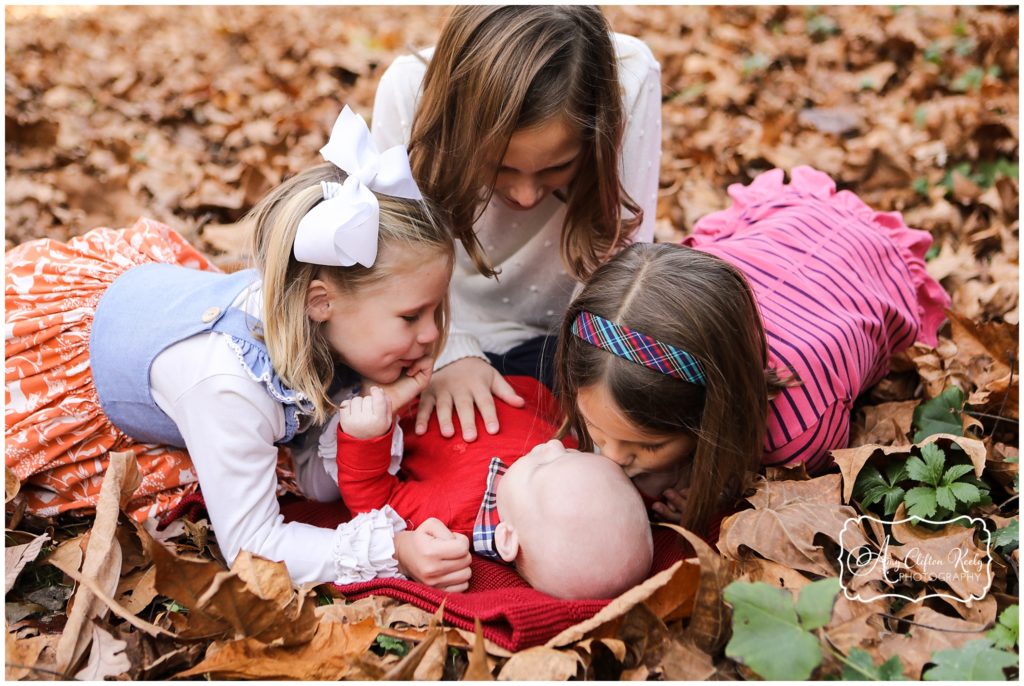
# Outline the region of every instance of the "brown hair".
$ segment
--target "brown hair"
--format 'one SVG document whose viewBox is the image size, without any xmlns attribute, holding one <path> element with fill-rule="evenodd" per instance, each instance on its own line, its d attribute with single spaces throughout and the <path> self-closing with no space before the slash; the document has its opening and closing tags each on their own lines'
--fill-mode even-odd
<svg viewBox="0 0 1024 686">
<path fill-rule="evenodd" d="M 293 246 L 299 222 L 308 211 L 323 199 L 321 181 L 344 183 L 347 173 L 327 162 L 301 173 L 280 184 L 252 209 L 247 219 L 255 224 L 252 251 L 256 267 L 261 271 L 264 304 L 263 335 L 275 371 L 289 387 L 304 394 L 315 405 L 314 418 L 319 423 L 326 421 L 333 409 L 327 390 L 334 378 L 336 357 L 323 332 L 324 324 L 310 319 L 306 313 L 306 300 L 309 284 L 314 279 L 326 280 L 343 292 L 350 293 L 389 276 L 387 255 L 403 246 L 417 246 L 435 250 L 451 263 L 454 255 L 454 243 L 450 228 L 426 200 L 411 200 L 377 194 L 380 207 L 377 260 L 374 266 L 331 267 L 300 262 L 294 257 Z M 442 349 L 447 329 L 449 307 L 447 296 L 434 316 L 440 335 L 434 346 L 433 355 Z"/>
<path fill-rule="evenodd" d="M 459 6 L 449 16 L 424 77 L 423 94 L 416 113 L 409 146 L 412 169 L 421 189 L 449 213 L 453 229 L 482 275 L 496 275 L 472 228 L 489 202 L 496 172 L 494 163 L 502 157 L 512 135 L 562 116 L 579 130 L 583 141 L 578 174 L 568 187 L 566 216 L 562 231 L 561 256 L 570 274 L 581 280 L 624 244 L 643 218 L 640 207 L 623 189 L 618 168 L 625 121 L 617 71 L 617 60 L 609 27 L 599 8 L 583 6 Z M 622 206 L 632 215 L 620 220 Z"/>
<path fill-rule="evenodd" d="M 761 456 L 770 394 L 785 386 L 773 370 L 767 370 L 767 344 L 760 315 L 747 281 L 740 272 L 722 259 L 675 244 L 634 244 L 597 270 L 567 311 L 561 327 L 557 353 L 558 392 L 567 418 L 562 434 L 571 428 L 577 433 L 581 450 L 593 450 L 593 442 L 575 406 L 578 389 L 602 382 L 624 414 L 639 427 L 663 435 L 686 433 L 697 439 L 692 464 L 688 508 L 683 514 L 683 525 L 703 535 L 721 497 L 736 497 L 747 470 L 757 470 Z M 572 324 L 583 309 L 687 351 L 697 359 L 705 372 L 706 386 L 696 385 L 655 371 L 587 343 L 570 332 Z"/>
</svg>

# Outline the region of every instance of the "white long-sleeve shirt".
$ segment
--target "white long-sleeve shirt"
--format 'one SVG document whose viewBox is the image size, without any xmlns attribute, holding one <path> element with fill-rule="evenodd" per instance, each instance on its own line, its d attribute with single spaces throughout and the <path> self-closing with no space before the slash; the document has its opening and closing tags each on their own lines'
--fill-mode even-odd
<svg viewBox="0 0 1024 686">
<path fill-rule="evenodd" d="M 229 565 L 242 549 L 285 564 L 295 583 L 351 583 L 383 576 L 398 576 L 393 544 L 394 534 L 405 529 L 405 523 L 390 507 L 364 514 L 332 530 L 296 522 L 284 522 L 277 501 L 277 445 L 285 433 L 285 410 L 245 368 L 226 334 L 208 331 L 183 340 L 158 353 L 149 372 L 154 402 L 176 423 L 190 454 L 218 543 Z M 296 478 L 303 495 L 312 500 L 332 501 L 341 499 L 336 481 L 336 419 L 323 427 L 314 427 L 304 450 L 292 452 Z M 260 290 L 245 290 L 233 304 L 259 318 L 261 310 Z"/>
<path fill-rule="evenodd" d="M 483 352 L 502 353 L 532 338 L 553 333 L 579 285 L 564 269 L 560 256 L 560 238 L 566 210 L 565 204 L 550 194 L 531 210 L 514 211 L 493 200 L 473 226 L 491 263 L 502 271 L 498 280 L 481 276 L 460 244 L 451 284 L 452 328 L 445 348 L 434 367 L 439 368 L 460 358 L 474 356 L 486 359 Z M 613 33 L 626 121 L 620 165 L 622 184 L 628 194 L 644 211 L 644 220 L 632 236 L 634 242 L 652 242 L 656 209 L 661 145 L 661 90 L 659 65 L 643 41 L 630 36 Z M 427 64 L 433 53 L 432 47 L 419 54 L 398 57 L 383 74 L 375 97 L 371 130 L 379 150 L 408 142 Z"/>
</svg>

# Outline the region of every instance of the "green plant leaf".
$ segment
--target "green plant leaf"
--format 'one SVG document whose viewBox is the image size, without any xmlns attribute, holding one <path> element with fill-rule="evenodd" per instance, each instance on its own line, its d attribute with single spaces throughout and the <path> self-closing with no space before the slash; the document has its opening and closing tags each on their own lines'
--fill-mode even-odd
<svg viewBox="0 0 1024 686">
<path fill-rule="evenodd" d="M 907 465 L 908 478 L 912 479 L 919 482 L 927 482 L 928 472 L 927 465 L 918 456 L 912 456 L 907 459 L 906 465 Z"/>
<path fill-rule="evenodd" d="M 924 518 L 928 518 L 935 514 L 937 508 L 936 493 L 934 488 L 926 486 L 912 488 L 906 492 L 905 501 L 907 508 L 907 513 L 912 516 L 916 516 Z"/>
<path fill-rule="evenodd" d="M 920 405 L 914 410 L 913 425 L 917 430 L 913 439 L 914 443 L 919 443 L 925 438 L 937 433 L 945 433 L 962 436 L 962 415 L 965 399 L 963 391 L 955 386 L 950 386 L 938 396 Z M 952 177 L 950 176 L 949 188 L 952 188 Z M 970 168 L 968 164 L 965 175 L 969 173 Z"/>
<path fill-rule="evenodd" d="M 935 489 L 935 498 L 938 506 L 948 510 L 954 510 L 956 507 L 956 499 L 951 488 L 948 486 L 941 486 Z"/>
<path fill-rule="evenodd" d="M 882 664 L 879 668 L 879 673 L 881 680 L 890 681 L 899 681 L 908 680 L 903 675 L 903 666 L 898 656 L 893 656 Z"/>
<path fill-rule="evenodd" d="M 830 620 L 835 598 L 840 588 L 839 578 L 832 577 L 812 582 L 801 589 L 796 604 L 796 610 L 803 628 L 810 631 L 827 625 Z"/>
<path fill-rule="evenodd" d="M 861 470 L 856 480 L 853 493 L 855 497 L 861 500 L 862 506 L 867 507 L 879 500 L 887 489 L 889 485 L 876 467 L 870 465 Z"/>
<path fill-rule="evenodd" d="M 980 67 L 975 66 L 968 69 L 957 77 L 951 84 L 951 89 L 958 92 L 977 91 L 980 89 L 986 72 Z"/>
<path fill-rule="evenodd" d="M 842 679 L 852 681 L 863 681 L 867 680 L 884 681 L 899 681 L 908 680 L 903 676 L 902 664 L 898 656 L 894 656 L 879 666 L 875 666 L 871 657 L 867 652 L 859 648 L 853 648 L 847 657 L 842 672 Z"/>
<path fill-rule="evenodd" d="M 1006 650 L 1010 650 L 1019 645 L 1019 608 L 1017 603 L 1006 608 L 999 616 L 997 624 L 985 635 L 993 641 L 995 647 Z"/>
<path fill-rule="evenodd" d="M 1007 681 L 1002 669 L 1018 664 L 1017 654 L 996 650 L 988 639 L 977 639 L 965 643 L 961 648 L 937 651 L 930 658 L 935 665 L 923 674 L 924 680 L 935 681 Z"/>
<path fill-rule="evenodd" d="M 886 478 L 889 483 L 890 484 L 894 485 L 908 478 L 907 469 L 905 460 L 901 461 L 894 461 L 890 463 L 886 469 Z"/>
<path fill-rule="evenodd" d="M 737 581 L 724 588 L 724 599 L 733 607 L 732 636 L 726 647 L 726 655 L 741 662 L 766 680 L 804 680 L 809 678 L 814 670 L 821 662 L 822 657 L 817 637 L 801 626 L 790 593 L 762 582 L 750 583 Z"/>
<path fill-rule="evenodd" d="M 962 476 L 973 471 L 973 465 L 969 464 L 961 464 L 959 465 L 954 465 L 947 469 L 942 479 L 942 483 L 946 485 L 951 484 Z"/>
<path fill-rule="evenodd" d="M 376 636 L 376 643 L 386 652 L 394 653 L 399 656 L 403 656 L 409 651 L 409 647 L 403 640 L 383 634 Z"/>
<path fill-rule="evenodd" d="M 968 505 L 976 503 L 980 501 L 982 496 L 980 490 L 973 484 L 965 482 L 954 482 L 948 487 L 952 492 L 956 499 Z"/>
<path fill-rule="evenodd" d="M 901 487 L 896 487 L 885 494 L 883 506 L 884 506 L 884 511 L 887 516 L 892 515 L 896 512 L 900 505 L 904 500 L 906 491 Z"/>
<path fill-rule="evenodd" d="M 936 486 L 940 484 L 944 472 L 946 455 L 944 451 L 933 443 L 921 447 L 920 451 L 928 470 L 928 483 Z"/>
<path fill-rule="evenodd" d="M 854 494 L 860 501 L 863 508 L 867 508 L 879 501 L 884 499 L 884 510 L 886 515 L 892 515 L 903 500 L 906 490 L 897 484 L 907 478 L 907 473 L 905 461 L 891 462 L 886 469 L 885 477 L 874 465 L 869 465 L 860 472 L 855 483 Z"/>
<path fill-rule="evenodd" d="M 941 484 L 945 465 L 945 453 L 934 443 L 920 447 L 921 457 L 911 456 L 906 462 L 907 473 L 909 478 L 928 485 L 937 486 Z"/>
<path fill-rule="evenodd" d="M 1019 547 L 1019 520 L 1014 518 L 1008 526 L 997 530 L 991 533 L 991 546 L 1001 549 L 1004 553 L 1008 553 Z"/>
</svg>

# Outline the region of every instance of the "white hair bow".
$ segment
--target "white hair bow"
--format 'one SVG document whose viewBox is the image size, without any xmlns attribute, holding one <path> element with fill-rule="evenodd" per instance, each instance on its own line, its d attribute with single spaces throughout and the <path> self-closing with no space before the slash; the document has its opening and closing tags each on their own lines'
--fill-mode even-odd
<svg viewBox="0 0 1024 686">
<path fill-rule="evenodd" d="M 319 150 L 324 158 L 347 173 L 348 177 L 344 183 L 322 182 L 324 200 L 309 210 L 300 221 L 294 243 L 294 254 L 298 261 L 315 264 L 346 267 L 357 263 L 370 268 L 376 259 L 379 227 L 379 204 L 374 192 L 418 201 L 422 196 L 413 178 L 405 146 L 397 145 L 379 154 L 364 120 L 346 105 L 334 125 L 329 142 Z"/>
</svg>

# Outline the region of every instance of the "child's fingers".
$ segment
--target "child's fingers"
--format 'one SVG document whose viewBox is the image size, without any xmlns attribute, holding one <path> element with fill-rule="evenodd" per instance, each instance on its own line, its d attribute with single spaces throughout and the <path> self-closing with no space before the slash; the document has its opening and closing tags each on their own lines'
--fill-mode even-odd
<svg viewBox="0 0 1024 686">
<path fill-rule="evenodd" d="M 496 373 L 492 382 L 490 389 L 491 393 L 508 404 L 514 407 L 523 407 L 525 403 L 524 399 L 516 393 L 514 389 L 507 381 L 504 377 Z"/>
<path fill-rule="evenodd" d="M 667 489 L 663 492 L 663 496 L 666 502 L 677 512 L 681 512 L 686 508 L 687 500 L 687 496 L 674 489 Z"/>
<path fill-rule="evenodd" d="M 435 587 L 448 592 L 458 592 L 465 591 L 468 587 L 468 583 L 471 577 L 471 570 L 468 559 L 466 565 L 437 579 L 433 584 Z"/>
<path fill-rule="evenodd" d="M 388 410 L 388 399 L 383 390 L 379 387 L 375 386 L 371 388 L 370 398 L 365 399 L 369 401 L 369 408 L 375 416 L 383 416 L 387 414 Z"/>
<path fill-rule="evenodd" d="M 454 540 L 457 535 L 452 532 L 445 524 L 438 519 L 433 517 L 424 520 L 415 531 L 424 533 L 434 538 L 442 540 Z"/>
<path fill-rule="evenodd" d="M 660 520 L 677 524 L 681 522 L 682 516 L 680 512 L 669 506 L 664 503 L 658 502 L 651 507 Z"/>
<path fill-rule="evenodd" d="M 452 419 L 453 400 L 451 394 L 446 394 L 437 398 L 435 408 L 441 434 L 446 438 L 451 438 L 454 434 L 454 427 Z"/>
<path fill-rule="evenodd" d="M 434 362 L 434 358 L 429 356 L 424 356 L 415 361 L 412 366 L 406 370 L 406 374 L 411 377 L 415 377 L 419 374 L 427 374 L 427 379 L 423 383 L 424 387 L 429 380 L 429 376 L 432 371 Z"/>
<path fill-rule="evenodd" d="M 420 435 L 425 433 L 430 416 L 434 409 L 435 405 L 435 396 L 431 393 L 423 393 L 420 398 L 420 401 L 415 420 L 415 434 Z"/>
</svg>

